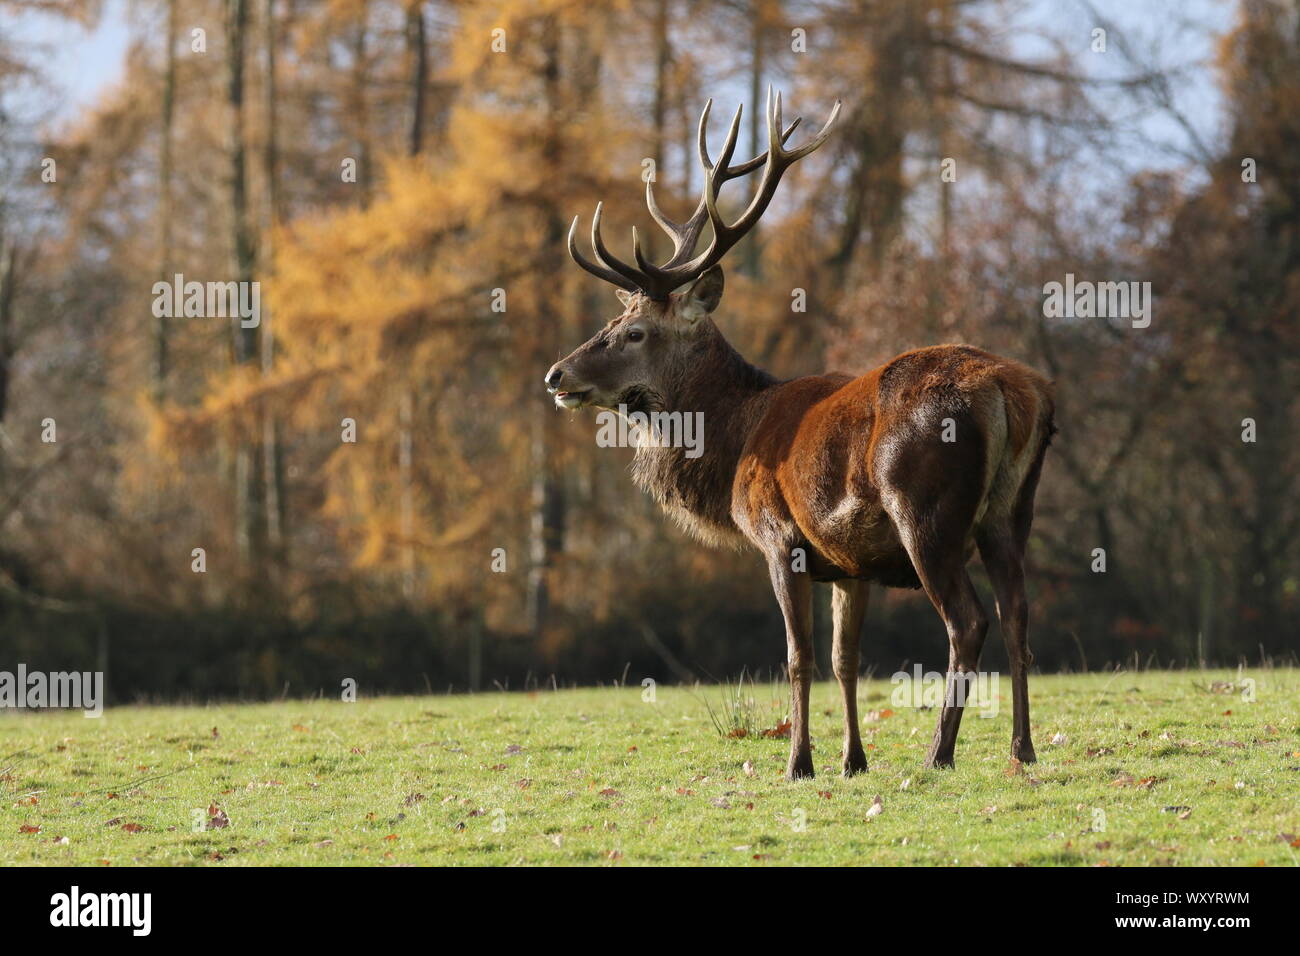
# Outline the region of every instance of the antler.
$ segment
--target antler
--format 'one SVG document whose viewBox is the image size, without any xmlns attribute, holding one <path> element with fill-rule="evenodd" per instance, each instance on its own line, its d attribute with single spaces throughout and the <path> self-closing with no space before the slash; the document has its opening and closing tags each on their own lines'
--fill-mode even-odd
<svg viewBox="0 0 1300 956">
<path fill-rule="evenodd" d="M 713 100 L 706 102 L 698 128 L 698 153 L 705 172 L 702 196 L 693 215 L 683 223 L 677 223 L 665 216 L 655 200 L 652 182 L 646 181 L 646 203 L 652 218 L 673 241 L 673 253 L 662 266 L 649 262 L 642 251 L 636 228 L 631 231 L 636 268 L 612 256 L 602 241 L 599 228 L 603 204 L 598 203 L 592 223 L 592 247 L 597 263 L 589 262 L 579 251 L 576 244 L 577 216 L 568 233 L 568 249 L 572 258 L 585 270 L 628 291 L 644 293 L 652 299 L 665 300 L 671 292 L 707 271 L 756 224 L 769 204 L 785 171 L 795 162 L 813 152 L 825 142 L 842 106 L 837 99 L 826 123 L 811 141 L 788 152 L 783 146 L 800 123 L 799 117 L 783 130 L 781 96 L 769 87 L 767 101 L 768 151 L 735 166 L 729 165 L 736 144 L 743 107 L 736 110 L 722 151 L 716 164 L 710 160 L 707 144 L 707 123 Z M 717 207 L 718 194 L 726 182 L 749 174 L 762 167 L 759 188 L 738 220 L 730 226 L 723 221 Z M 712 228 L 712 238 L 705 252 L 695 256 L 695 250 L 707 222 Z"/>
</svg>

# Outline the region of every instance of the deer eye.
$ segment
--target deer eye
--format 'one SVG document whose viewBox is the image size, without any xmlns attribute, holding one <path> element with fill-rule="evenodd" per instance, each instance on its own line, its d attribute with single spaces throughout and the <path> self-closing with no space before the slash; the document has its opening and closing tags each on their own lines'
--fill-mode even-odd
<svg viewBox="0 0 1300 956">
<path fill-rule="evenodd" d="M 627 335 L 627 340 L 630 342 L 641 342 L 645 337 L 645 333 L 639 329 L 631 329 Z"/>
</svg>

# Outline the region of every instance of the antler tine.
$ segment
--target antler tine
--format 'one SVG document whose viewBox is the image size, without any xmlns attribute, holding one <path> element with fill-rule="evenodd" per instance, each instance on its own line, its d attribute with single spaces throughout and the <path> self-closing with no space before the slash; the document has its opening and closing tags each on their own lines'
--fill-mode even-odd
<svg viewBox="0 0 1300 956">
<path fill-rule="evenodd" d="M 639 270 L 613 256 L 603 243 L 599 228 L 604 205 L 598 202 L 592 223 L 592 246 L 598 265 L 587 261 L 576 247 L 577 217 L 569 230 L 568 249 L 573 259 L 588 272 L 629 291 L 640 291 L 654 299 L 666 299 L 673 290 L 697 277 L 713 265 L 751 229 L 769 205 L 785 169 L 821 146 L 826 140 L 842 106 L 838 99 L 822 128 L 808 143 L 789 151 L 783 148 L 802 120 L 798 117 L 786 128 L 783 123 L 781 94 L 769 86 L 767 100 L 768 150 L 742 163 L 730 165 L 737 141 L 744 106 L 737 107 L 716 165 L 709 156 L 707 141 L 707 125 L 713 100 L 706 101 L 697 131 L 697 150 L 705 173 L 701 199 L 691 217 L 681 224 L 664 215 L 655 198 L 651 180 L 646 182 L 646 204 L 653 220 L 673 240 L 673 253 L 664 265 L 655 265 L 646 259 L 636 228 L 632 230 L 633 254 Z M 763 166 L 758 188 L 738 220 L 730 226 L 723 220 L 717 206 L 719 192 L 724 183 L 752 172 Z M 700 255 L 692 255 L 706 224 L 713 226 L 709 247 Z"/>
<path fill-rule="evenodd" d="M 646 207 L 650 212 L 650 216 L 672 240 L 672 258 L 661 268 L 667 268 L 674 264 L 679 264 L 691 255 L 708 218 L 705 200 L 701 199 L 695 210 L 686 222 L 676 222 L 668 218 L 659 207 L 659 202 L 655 199 L 653 179 L 646 179 Z M 767 150 L 752 159 L 721 169 L 715 169 L 711 176 L 718 178 L 719 185 L 753 172 L 767 161 Z M 785 143 L 799 126 L 802 118 L 796 118 L 781 135 L 781 143 Z M 702 125 L 707 125 L 708 111 L 713 102 L 709 99 L 701 118 Z M 708 152 L 707 143 L 701 142 L 701 149 L 707 158 Z"/>
<path fill-rule="evenodd" d="M 600 232 L 600 224 L 603 208 L 603 203 L 598 203 L 593 217 L 591 238 L 593 250 L 597 261 L 600 265 L 621 275 L 633 284 L 637 290 L 647 288 L 647 276 L 638 270 L 626 264 L 611 254 L 604 244 Z"/>
<path fill-rule="evenodd" d="M 766 162 L 769 153 L 765 151 L 746 162 L 727 168 L 725 180 L 730 180 L 747 174 L 758 168 Z M 781 137 L 782 146 L 786 142 L 803 119 L 799 116 L 786 128 Z"/>
<path fill-rule="evenodd" d="M 796 161 L 816 150 L 828 139 L 831 129 L 841 109 L 842 103 L 837 99 L 834 104 L 831 113 L 821 129 L 811 141 L 787 153 L 790 158 L 790 162 Z"/>
<path fill-rule="evenodd" d="M 576 241 L 576 233 L 580 216 L 575 216 L 568 233 L 567 242 L 568 251 L 572 259 L 586 271 L 595 276 L 631 292 L 641 291 L 639 286 L 627 278 L 612 270 L 595 264 L 586 259 L 578 249 Z"/>
<path fill-rule="evenodd" d="M 714 264 L 751 229 L 766 209 L 785 170 L 797 160 L 807 155 L 824 143 L 841 107 L 841 103 L 837 99 L 830 116 L 817 136 L 807 144 L 788 152 L 783 147 L 784 135 L 777 132 L 781 129 L 781 97 L 779 91 L 773 98 L 773 91 L 769 85 L 767 115 L 769 146 L 759 186 L 749 204 L 736 222 L 728 225 L 724 222 L 717 208 L 717 192 L 710 178 L 706 177 L 705 202 L 709 220 L 713 228 L 713 238 L 705 252 L 681 265 L 680 273 L 688 277 L 700 274 Z"/>
</svg>

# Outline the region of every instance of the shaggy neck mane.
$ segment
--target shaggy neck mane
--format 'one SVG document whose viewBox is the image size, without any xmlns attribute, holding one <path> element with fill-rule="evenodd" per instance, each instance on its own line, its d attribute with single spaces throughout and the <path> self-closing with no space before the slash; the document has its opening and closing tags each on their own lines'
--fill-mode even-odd
<svg viewBox="0 0 1300 956">
<path fill-rule="evenodd" d="M 632 469 L 634 480 L 689 532 L 709 544 L 741 544 L 738 532 L 730 516 L 732 488 L 739 457 L 748 437 L 767 405 L 767 391 L 779 380 L 747 362 L 710 322 L 675 377 L 672 388 L 659 400 L 663 411 L 703 415 L 703 447 L 699 458 L 687 458 L 683 447 L 638 447 Z"/>
</svg>

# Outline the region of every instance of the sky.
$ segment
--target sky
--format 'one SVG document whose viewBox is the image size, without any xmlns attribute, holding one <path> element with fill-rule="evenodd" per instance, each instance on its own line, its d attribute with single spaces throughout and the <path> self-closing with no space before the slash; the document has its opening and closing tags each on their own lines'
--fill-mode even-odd
<svg viewBox="0 0 1300 956">
<path fill-rule="evenodd" d="M 1022 55 L 1044 54 L 1050 49 L 1037 37 L 1045 32 L 1077 39 L 1082 65 L 1096 76 L 1118 76 L 1132 69 L 1117 47 L 1126 41 L 1137 50 L 1157 49 L 1159 65 L 1189 67 L 1175 81 L 1173 91 L 1180 108 L 1207 140 L 1212 142 L 1222 121 L 1213 73 L 1203 66 L 1212 55 L 1214 37 L 1230 26 L 1234 5 L 1226 0 L 1067 0 L 1007 0 L 1005 8 L 1005 28 L 1015 53 Z M 120 78 L 132 31 L 126 0 L 105 0 L 103 16 L 91 30 L 45 15 L 32 13 L 8 18 L 2 29 L 10 43 L 41 49 L 36 59 L 49 79 L 50 89 L 29 93 L 23 105 L 37 116 L 57 125 L 72 118 Z M 1129 166 L 1160 166 L 1187 144 L 1187 136 L 1169 117 L 1153 114 L 1134 117 L 1134 129 L 1142 132 L 1141 142 L 1134 141 Z M 1119 28 L 1110 37 L 1112 49 L 1107 56 L 1092 56 L 1088 48 L 1096 21 L 1093 11 Z M 1168 156 L 1156 144 L 1168 143 Z"/>
<path fill-rule="evenodd" d="M 36 13 L 5 17 L 3 33 L 8 41 L 23 48 L 39 50 L 38 55 L 25 57 L 38 65 L 47 76 L 51 88 L 34 95 L 32 106 L 47 118 L 56 122 L 70 119 L 87 106 L 93 104 L 100 92 L 121 78 L 130 36 L 125 0 L 106 0 L 100 21 L 89 30 L 60 18 Z"/>
</svg>

